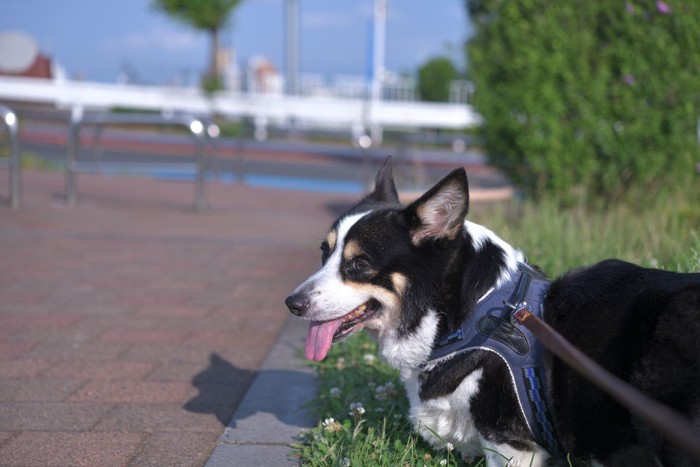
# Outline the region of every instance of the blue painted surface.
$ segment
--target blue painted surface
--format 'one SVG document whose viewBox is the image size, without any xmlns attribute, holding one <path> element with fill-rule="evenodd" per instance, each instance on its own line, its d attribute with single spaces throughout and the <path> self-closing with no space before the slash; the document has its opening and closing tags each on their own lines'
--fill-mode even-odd
<svg viewBox="0 0 700 467">
<path fill-rule="evenodd" d="M 360 181 L 337 180 L 329 180 L 264 174 L 246 173 L 243 178 L 244 183 L 251 186 L 300 191 L 354 194 L 360 194 L 365 190 L 363 185 Z M 191 170 L 171 168 L 166 169 L 154 167 L 142 174 L 158 179 L 180 181 L 195 181 L 197 173 Z M 206 179 L 220 181 L 226 183 L 236 183 L 240 180 L 232 173 L 222 173 L 215 177 L 209 172 Z"/>
</svg>

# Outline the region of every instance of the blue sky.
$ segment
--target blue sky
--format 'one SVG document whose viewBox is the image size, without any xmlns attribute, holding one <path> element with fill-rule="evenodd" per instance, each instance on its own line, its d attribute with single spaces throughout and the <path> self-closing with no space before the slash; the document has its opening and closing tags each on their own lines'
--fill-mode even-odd
<svg viewBox="0 0 700 467">
<path fill-rule="evenodd" d="M 149 0 L 1 0 L 0 31 L 17 30 L 28 33 L 38 41 L 41 50 L 50 55 L 64 67 L 71 78 L 79 75 L 88 80 L 114 82 L 121 68 L 130 68 L 145 82 L 165 81 L 178 74 L 190 81 L 205 69 L 208 55 L 208 38 L 151 9 Z M 365 74 L 367 59 L 370 23 L 373 0 L 300 0 L 300 28 L 301 72 L 336 74 Z M 468 23 L 463 0 L 390 0 L 386 42 L 386 68 L 398 72 L 412 72 L 429 57 L 441 54 L 451 55 L 456 60 L 462 60 L 458 48 L 468 33 Z M 233 17 L 232 25 L 223 33 L 223 43 L 236 49 L 238 61 L 244 62 L 254 56 L 266 56 L 280 69 L 284 69 L 284 0 L 243 0 Z"/>
</svg>

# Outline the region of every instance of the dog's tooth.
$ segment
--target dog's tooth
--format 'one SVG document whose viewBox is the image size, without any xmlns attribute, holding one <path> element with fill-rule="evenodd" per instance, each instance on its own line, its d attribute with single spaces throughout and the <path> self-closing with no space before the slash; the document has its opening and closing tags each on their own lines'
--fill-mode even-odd
<svg viewBox="0 0 700 467">
<path fill-rule="evenodd" d="M 362 305 L 360 305 L 357 309 L 357 311 L 362 312 L 364 312 L 366 310 L 367 306 L 364 304 Z"/>
</svg>

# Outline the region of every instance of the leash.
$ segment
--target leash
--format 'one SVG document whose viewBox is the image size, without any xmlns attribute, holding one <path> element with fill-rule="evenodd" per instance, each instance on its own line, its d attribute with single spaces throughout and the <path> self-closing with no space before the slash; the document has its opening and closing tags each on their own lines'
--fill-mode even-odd
<svg viewBox="0 0 700 467">
<path fill-rule="evenodd" d="M 521 303 L 511 316 L 531 332 L 546 348 L 572 368 L 606 392 L 629 411 L 637 414 L 647 421 L 650 425 L 691 456 L 695 461 L 700 463 L 700 435 L 697 430 L 689 421 L 667 406 L 653 399 L 609 372 L 603 368 L 575 347 L 550 326 L 531 312 L 526 304 Z"/>
</svg>

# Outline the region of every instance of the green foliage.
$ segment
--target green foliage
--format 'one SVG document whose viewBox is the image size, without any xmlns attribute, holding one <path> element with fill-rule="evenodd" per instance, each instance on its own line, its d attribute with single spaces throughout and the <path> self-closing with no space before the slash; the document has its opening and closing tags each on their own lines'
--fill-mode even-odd
<svg viewBox="0 0 700 467">
<path fill-rule="evenodd" d="M 214 92 L 219 91 L 223 89 L 223 84 L 221 78 L 218 76 L 210 74 L 205 74 L 202 79 L 201 86 L 205 93 L 209 95 L 213 94 Z"/>
<path fill-rule="evenodd" d="M 449 85 L 451 81 L 458 78 L 459 74 L 451 60 L 445 57 L 436 57 L 429 60 L 421 66 L 418 71 L 418 88 L 421 99 L 425 101 L 445 102 L 449 100 Z"/>
<path fill-rule="evenodd" d="M 604 1 L 575 0 L 560 2 L 541 0 L 466 0 L 476 31 L 468 46 L 471 76 L 476 86 L 474 105 L 485 120 L 483 130 L 492 161 L 506 170 L 516 182 L 539 194 L 556 191 L 567 194 L 568 201 L 585 192 L 609 197 L 619 195 L 631 186 L 639 186 L 652 195 L 669 186 L 693 187 L 698 185 L 693 168 L 698 156 L 696 133 L 700 108 L 700 1 L 680 0 L 667 3 L 652 0 Z"/>
<path fill-rule="evenodd" d="M 397 466 L 401 465 L 452 466 L 461 465 L 456 451 L 446 449 L 436 453 L 421 439 L 413 433 L 407 417 L 409 405 L 397 371 L 377 359 L 376 345 L 363 332 L 344 342 L 333 346 L 325 360 L 315 365 L 320 383 L 319 393 L 314 408 L 320 420 L 316 428 L 307 433 L 304 442 L 295 446 L 303 465 L 320 466 Z"/>
<path fill-rule="evenodd" d="M 196 29 L 208 32 L 211 40 L 211 51 L 209 69 L 202 81 L 202 88 L 208 95 L 223 88 L 221 79 L 222 67 L 219 51 L 219 35 L 221 30 L 228 22 L 233 11 L 239 4 L 241 0 L 152 0 L 151 6 L 156 10 L 163 12 L 176 20 L 192 26 Z"/>
<path fill-rule="evenodd" d="M 646 206 L 639 208 L 627 203 L 612 203 L 591 207 L 591 203 L 585 200 L 578 203 L 565 206 L 561 199 L 547 197 L 535 202 L 512 202 L 499 205 L 477 206 L 469 219 L 487 226 L 507 241 L 526 254 L 530 262 L 539 266 L 551 277 L 555 277 L 570 269 L 609 258 L 618 258 L 650 267 L 659 267 L 688 272 L 700 270 L 696 255 L 700 250 L 700 196 L 676 192 L 671 195 L 657 197 Z M 645 194 L 639 189 L 631 189 L 641 197 Z"/>
<path fill-rule="evenodd" d="M 169 15 L 175 19 L 191 26 L 197 29 L 207 31 L 217 30 L 224 26 L 229 19 L 231 12 L 237 7 L 241 0 L 152 0 L 152 5 L 155 9 L 163 12 Z"/>
</svg>

